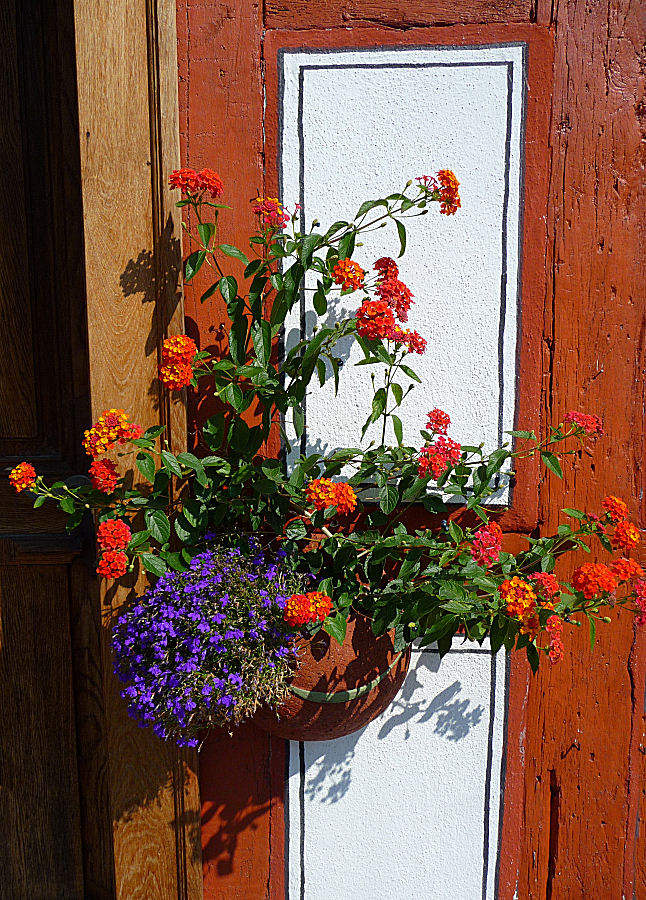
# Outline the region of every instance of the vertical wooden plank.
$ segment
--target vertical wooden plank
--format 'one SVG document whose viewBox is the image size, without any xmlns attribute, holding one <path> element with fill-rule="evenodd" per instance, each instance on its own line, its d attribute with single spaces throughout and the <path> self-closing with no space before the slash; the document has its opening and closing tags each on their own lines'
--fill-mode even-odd
<svg viewBox="0 0 646 900">
<path fill-rule="evenodd" d="M 92 416 L 111 406 L 126 408 L 133 420 L 148 425 L 161 421 L 170 424 L 173 445 L 180 448 L 184 440 L 182 406 L 170 406 L 155 380 L 159 342 L 166 332 L 181 330 L 181 316 L 177 224 L 167 185 L 168 173 L 177 166 L 177 106 L 173 83 L 176 71 L 174 48 L 174 4 L 167 0 L 126 2 L 77 0 L 75 14 L 81 172 L 85 221 L 85 251 Z M 201 898 L 196 758 L 158 740 L 147 730 L 139 730 L 128 717 L 110 666 L 109 627 L 120 606 L 143 586 L 135 583 L 103 594 L 104 705 L 107 718 L 107 777 L 113 823 L 117 897 L 126 900 Z"/>
<path fill-rule="evenodd" d="M 643 395 L 644 359 L 644 166 L 643 61 L 639 61 L 645 35 L 638 4 L 617 0 L 603 6 L 565 0 L 552 6 L 556 29 L 556 56 L 552 119 L 547 314 L 544 327 L 545 369 L 544 402 L 548 421 L 559 421 L 569 409 L 583 409 L 603 416 L 606 435 L 576 458 L 575 471 L 562 484 L 548 475 L 541 489 L 544 529 L 554 528 L 563 505 L 596 510 L 607 492 L 623 496 L 644 527 L 642 458 L 644 442 Z M 523 838 L 516 896 L 532 898 L 646 897 L 646 884 L 639 856 L 642 837 L 636 846 L 637 807 L 644 785 L 643 743 L 640 751 L 644 697 L 644 635 L 638 635 L 626 613 L 608 629 L 600 626 L 595 653 L 590 653 L 587 634 L 568 632 L 566 660 L 531 681 L 526 715 Z M 507 885 L 502 897 L 512 897 L 515 885 Z"/>
<path fill-rule="evenodd" d="M 0 759 L 0 818 L 4 838 L 0 842 L 0 895 L 11 900 L 56 900 L 61 897 L 80 900 L 84 895 L 81 853 L 79 802 L 68 604 L 66 600 L 69 588 L 65 565 L 43 565 L 43 559 L 33 561 L 31 566 L 11 564 L 4 546 L 0 546 L 0 720 L 12 739 L 3 743 Z"/>
</svg>

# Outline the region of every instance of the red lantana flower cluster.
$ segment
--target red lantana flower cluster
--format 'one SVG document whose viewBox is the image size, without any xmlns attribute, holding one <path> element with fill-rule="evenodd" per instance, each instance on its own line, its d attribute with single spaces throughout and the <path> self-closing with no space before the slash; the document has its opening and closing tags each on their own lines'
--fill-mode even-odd
<svg viewBox="0 0 646 900">
<path fill-rule="evenodd" d="M 409 309 L 413 302 L 413 295 L 407 286 L 398 279 L 399 272 L 396 262 L 390 258 L 384 257 L 375 263 L 374 268 L 378 274 L 375 292 L 378 297 L 383 300 L 393 309 L 395 317 L 401 322 L 407 322 Z"/>
<path fill-rule="evenodd" d="M 347 258 L 338 261 L 331 272 L 335 283 L 341 285 L 343 290 L 353 291 L 362 287 L 365 274 L 364 270 L 353 260 Z"/>
<path fill-rule="evenodd" d="M 363 303 L 356 313 L 357 322 L 356 327 L 358 335 L 371 339 L 387 339 L 389 334 L 395 325 L 394 315 L 388 304 L 381 300 L 368 300 Z"/>
<path fill-rule="evenodd" d="M 548 618 L 546 624 L 546 630 L 550 638 L 549 651 L 549 658 L 551 663 L 555 663 L 562 659 L 564 652 L 564 646 L 562 640 L 563 626 L 563 622 L 556 614 Z"/>
<path fill-rule="evenodd" d="M 131 530 L 127 523 L 119 519 L 107 519 L 99 524 L 97 531 L 97 543 L 100 549 L 122 550 L 127 548 L 132 536 Z"/>
<path fill-rule="evenodd" d="M 22 462 L 13 468 L 9 475 L 9 480 L 15 490 L 19 493 L 31 487 L 34 483 L 36 479 L 36 473 L 34 467 L 30 464 L 26 462 Z"/>
<path fill-rule="evenodd" d="M 452 465 L 456 465 L 460 460 L 462 452 L 460 444 L 449 438 L 440 435 L 433 444 L 429 444 L 420 450 L 418 462 L 419 477 L 423 478 L 430 474 L 436 480 Z"/>
<path fill-rule="evenodd" d="M 473 558 L 478 564 L 488 568 L 497 562 L 502 548 L 502 531 L 499 525 L 495 522 L 491 522 L 476 531 L 470 549 L 471 554 Z"/>
<path fill-rule="evenodd" d="M 591 414 L 587 414 L 575 411 L 571 411 L 564 417 L 564 424 L 571 424 L 576 426 L 589 435 L 599 435 L 603 434 L 603 428 L 601 420 L 598 416 Z"/>
<path fill-rule="evenodd" d="M 128 565 L 128 557 L 123 551 L 111 550 L 106 550 L 102 555 L 97 566 L 97 574 L 106 578 L 116 579 L 122 577 L 126 573 Z"/>
<path fill-rule="evenodd" d="M 169 178 L 170 189 L 179 189 L 183 194 L 194 195 L 202 195 L 207 192 L 212 199 L 217 199 L 222 195 L 224 188 L 223 183 L 218 174 L 211 169 L 206 168 L 198 172 L 190 168 L 184 168 L 172 172 Z"/>
<path fill-rule="evenodd" d="M 529 580 L 533 583 L 534 588 L 540 596 L 542 605 L 546 605 L 553 600 L 560 593 L 560 586 L 558 580 L 554 574 L 545 572 L 535 572 L 529 576 Z"/>
<path fill-rule="evenodd" d="M 294 594 L 287 599 L 284 612 L 284 620 L 290 627 L 297 627 L 318 621 L 323 622 L 332 608 L 332 601 L 330 597 L 320 592 L 310 592 L 306 594 Z"/>
<path fill-rule="evenodd" d="M 169 337 L 163 341 L 162 350 L 162 363 L 159 368 L 159 376 L 162 383 L 169 389 L 175 391 L 189 385 L 193 377 L 193 371 L 191 363 L 197 352 L 197 346 L 191 338 L 183 334 Z"/>
<path fill-rule="evenodd" d="M 93 461 L 89 468 L 89 472 L 92 485 L 95 489 L 107 493 L 112 493 L 116 488 L 118 481 L 118 476 L 116 466 L 114 462 L 108 459 L 102 460 L 97 459 Z"/>
<path fill-rule="evenodd" d="M 109 519 L 100 523 L 97 529 L 97 544 L 101 553 L 97 569 L 97 573 L 107 578 L 118 578 L 126 573 L 128 565 L 128 557 L 124 551 L 128 546 L 132 536 L 131 530 L 127 523 L 118 519 Z"/>
<path fill-rule="evenodd" d="M 85 431 L 85 436 L 83 444 L 87 454 L 95 458 L 105 453 L 114 447 L 117 442 L 122 445 L 132 440 L 140 438 L 144 430 L 139 426 L 129 422 L 123 409 L 111 409 L 103 412 L 91 429 Z"/>
<path fill-rule="evenodd" d="M 253 202 L 253 212 L 260 217 L 261 222 L 265 229 L 280 230 L 290 220 L 290 216 L 280 201 L 276 198 L 269 198 L 257 197 Z"/>
<path fill-rule="evenodd" d="M 425 427 L 427 429 L 438 435 L 447 435 L 451 420 L 450 416 L 445 412 L 438 408 L 435 408 L 427 414 L 428 421 Z"/>
<path fill-rule="evenodd" d="M 638 626 L 646 625 L 646 578 L 642 578 L 637 581 L 634 588 L 636 596 L 635 600 L 639 613 L 635 616 L 635 621 Z"/>
<path fill-rule="evenodd" d="M 355 509 L 357 502 L 356 492 L 349 484 L 342 482 L 334 482 L 330 479 L 320 478 L 311 481 L 306 490 L 307 499 L 319 510 L 335 506 L 340 514 L 348 514 Z"/>
</svg>

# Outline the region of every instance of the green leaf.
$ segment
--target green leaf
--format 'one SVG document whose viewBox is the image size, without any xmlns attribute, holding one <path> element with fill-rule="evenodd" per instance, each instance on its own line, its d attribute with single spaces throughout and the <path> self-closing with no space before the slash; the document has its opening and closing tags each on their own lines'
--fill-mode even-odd
<svg viewBox="0 0 646 900">
<path fill-rule="evenodd" d="M 136 458 L 136 466 L 145 479 L 151 483 L 153 483 L 155 478 L 156 468 L 154 459 L 149 453 L 140 452 Z"/>
<path fill-rule="evenodd" d="M 534 674 L 536 673 L 539 667 L 540 658 L 535 644 L 531 642 L 527 644 L 526 651 L 528 661 Z"/>
<path fill-rule="evenodd" d="M 202 428 L 204 437 L 207 442 L 210 449 L 214 451 L 220 450 L 224 436 L 225 420 L 223 413 L 219 413 L 207 419 Z"/>
<path fill-rule="evenodd" d="M 259 259 L 254 259 L 247 265 L 244 271 L 244 277 L 248 278 L 257 273 L 259 269 L 263 266 L 265 260 Z"/>
<path fill-rule="evenodd" d="M 541 457 L 546 467 L 560 478 L 562 478 L 563 474 L 559 460 L 554 454 L 547 451 L 541 451 Z"/>
<path fill-rule="evenodd" d="M 310 265 L 313 253 L 317 246 L 321 243 L 322 237 L 318 234 L 313 233 L 305 236 L 301 239 L 300 254 L 303 264 L 306 268 Z"/>
<path fill-rule="evenodd" d="M 347 627 L 347 618 L 342 614 L 339 613 L 333 617 L 327 617 L 322 627 L 328 634 L 336 640 L 339 645 L 343 644 L 345 638 Z"/>
<path fill-rule="evenodd" d="M 177 476 L 181 476 L 182 472 L 181 468 L 173 454 L 167 451 L 161 450 L 161 458 L 164 464 L 165 468 Z"/>
<path fill-rule="evenodd" d="M 570 508 L 563 508 L 563 512 L 568 515 L 578 520 L 582 520 L 585 516 L 585 514 L 578 510 Z"/>
<path fill-rule="evenodd" d="M 400 447 L 403 440 L 403 428 L 401 420 L 398 416 L 393 414 L 391 417 L 396 439 Z"/>
<path fill-rule="evenodd" d="M 270 358 L 271 348 L 271 327 L 268 321 L 262 320 L 253 322 L 251 332 L 252 340 L 256 356 L 260 365 L 264 367 L 268 364 Z"/>
<path fill-rule="evenodd" d="M 496 616 L 492 623 L 490 631 L 490 639 L 491 649 L 494 654 L 498 652 L 504 643 L 507 635 L 507 630 L 508 620 L 501 616 Z"/>
<path fill-rule="evenodd" d="M 383 413 L 385 409 L 387 400 L 386 392 L 384 388 L 379 388 L 374 395 L 372 403 L 372 410 L 370 418 L 370 422 L 375 422 Z"/>
<path fill-rule="evenodd" d="M 195 471 L 198 482 L 203 485 L 207 485 L 208 481 L 202 462 L 192 453 L 185 452 L 177 455 L 177 460 L 186 467 Z"/>
<path fill-rule="evenodd" d="M 146 525 L 151 535 L 158 543 L 163 544 L 170 539 L 171 529 L 170 523 L 165 513 L 161 510 L 148 510 L 145 514 Z"/>
<path fill-rule="evenodd" d="M 588 616 L 590 631 L 590 644 L 591 650 L 595 650 L 594 649 L 596 638 L 596 624 L 595 620 L 593 616 Z"/>
<path fill-rule="evenodd" d="M 355 220 L 360 218 L 375 207 L 380 206 L 387 208 L 388 205 L 386 199 L 381 199 L 377 200 L 372 200 L 364 201 L 361 205 L 355 216 Z"/>
<path fill-rule="evenodd" d="M 285 530 L 285 534 L 288 539 L 295 540 L 305 538 L 307 535 L 307 531 L 305 525 L 302 520 L 296 518 L 296 520 L 289 522 Z"/>
<path fill-rule="evenodd" d="M 222 244 L 218 247 L 224 254 L 230 257 L 237 259 L 245 264 L 245 266 L 249 264 L 249 261 L 246 255 L 233 245 L 226 244 Z"/>
<path fill-rule="evenodd" d="M 380 491 L 380 507 L 383 513 L 390 514 L 395 508 L 399 499 L 399 495 L 398 488 L 394 485 L 385 484 L 384 486 Z"/>
<path fill-rule="evenodd" d="M 404 255 L 406 248 L 406 230 L 404 224 L 400 220 L 396 220 L 396 225 L 399 238 L 400 242 L 400 252 L 398 258 L 402 257 Z"/>
<path fill-rule="evenodd" d="M 167 570 L 166 564 L 157 556 L 149 553 L 143 553 L 140 558 L 145 569 L 152 574 L 157 576 L 161 576 L 165 574 Z"/>
<path fill-rule="evenodd" d="M 327 310 L 327 297 L 325 292 L 319 282 L 319 286 L 313 296 L 313 306 L 318 315 L 321 316 L 325 314 Z"/>
<path fill-rule="evenodd" d="M 73 514 L 75 511 L 75 503 L 72 497 L 62 497 L 59 501 L 59 508 L 64 512 L 68 514 Z"/>
<path fill-rule="evenodd" d="M 219 282 L 215 282 L 201 295 L 200 299 L 200 303 L 204 303 L 208 299 L 215 293 L 219 286 Z"/>
<path fill-rule="evenodd" d="M 407 376 L 418 383 L 422 383 L 421 379 L 409 366 L 402 364 L 400 368 Z"/>
<path fill-rule="evenodd" d="M 208 246 L 216 231 L 216 227 L 214 223 L 210 222 L 200 222 L 197 227 L 198 233 L 204 245 Z"/>
<path fill-rule="evenodd" d="M 403 397 L 403 390 L 401 386 L 396 383 L 392 383 L 391 387 L 397 406 L 401 405 Z"/>
<path fill-rule="evenodd" d="M 149 533 L 148 530 L 143 530 L 133 534 L 129 543 L 128 549 L 133 549 L 139 546 L 147 541 L 149 537 Z"/>
<path fill-rule="evenodd" d="M 184 279 L 187 284 L 200 269 L 206 256 L 206 251 L 202 250 L 200 251 L 195 251 L 185 260 L 185 268 Z"/>
<path fill-rule="evenodd" d="M 425 632 L 420 641 L 420 646 L 424 646 L 428 644 L 439 640 L 453 634 L 457 627 L 458 620 L 456 616 L 450 615 L 444 615 L 439 619 Z"/>
<path fill-rule="evenodd" d="M 292 412 L 294 429 L 298 439 L 303 435 L 305 420 L 303 411 L 300 406 L 294 406 Z"/>
<path fill-rule="evenodd" d="M 448 530 L 450 535 L 455 543 L 459 545 L 464 539 L 464 535 L 463 531 L 460 527 L 455 521 L 451 520 L 448 524 Z"/>
<path fill-rule="evenodd" d="M 221 295 L 228 306 L 236 299 L 238 290 L 237 280 L 232 276 L 226 276 L 221 278 L 218 285 Z"/>
</svg>

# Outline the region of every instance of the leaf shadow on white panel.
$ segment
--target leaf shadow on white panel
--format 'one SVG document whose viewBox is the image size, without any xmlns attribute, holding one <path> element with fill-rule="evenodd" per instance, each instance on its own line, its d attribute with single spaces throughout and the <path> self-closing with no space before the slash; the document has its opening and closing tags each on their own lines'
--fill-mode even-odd
<svg viewBox="0 0 646 900">
<path fill-rule="evenodd" d="M 403 734 L 395 735 L 399 740 L 409 740 L 412 725 L 428 728 L 439 738 L 451 742 L 458 742 L 466 738 L 483 720 L 487 710 L 464 693 L 462 682 L 458 678 L 433 696 L 429 696 L 428 683 L 423 683 L 419 676 L 423 668 L 437 673 L 440 663 L 439 656 L 434 653 L 418 654 L 415 667 L 411 669 L 401 690 L 387 711 L 373 724 L 346 737 L 329 742 L 312 742 L 308 744 L 308 767 L 304 793 L 310 801 L 330 804 L 340 801 L 347 793 L 352 783 L 352 768 L 357 746 L 367 729 L 380 728 L 370 739 L 385 740 L 398 730 L 404 729 Z"/>
</svg>

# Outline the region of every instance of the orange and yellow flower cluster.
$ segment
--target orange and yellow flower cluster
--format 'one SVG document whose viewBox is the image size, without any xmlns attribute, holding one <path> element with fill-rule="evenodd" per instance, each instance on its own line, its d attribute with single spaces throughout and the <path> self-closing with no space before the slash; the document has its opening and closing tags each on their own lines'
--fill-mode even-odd
<svg viewBox="0 0 646 900">
<path fill-rule="evenodd" d="M 454 173 L 450 170 L 443 169 L 438 171 L 437 177 L 424 175 L 416 179 L 420 186 L 430 193 L 436 195 L 431 199 L 439 199 L 440 203 L 440 210 L 441 214 L 450 215 L 455 214 L 458 208 L 461 208 L 461 202 L 459 194 L 459 183 Z"/>
<path fill-rule="evenodd" d="M 267 229 L 278 230 L 282 229 L 286 223 L 290 221 L 290 216 L 280 201 L 276 198 L 269 198 L 257 197 L 253 202 L 252 211 L 260 217 L 261 224 Z"/>
<path fill-rule="evenodd" d="M 306 490 L 306 495 L 309 502 L 313 503 L 317 510 L 336 506 L 338 512 L 343 515 L 348 514 L 356 508 L 357 498 L 355 491 L 349 484 L 342 482 L 334 482 L 330 479 L 321 478 L 311 481 Z"/>
<path fill-rule="evenodd" d="M 608 566 L 603 563 L 586 563 L 576 569 L 573 574 L 572 586 L 583 594 L 586 599 L 590 600 L 604 593 L 613 594 L 617 587 L 617 580 Z"/>
<path fill-rule="evenodd" d="M 500 595 L 506 605 L 508 615 L 519 620 L 521 624 L 521 633 L 528 633 L 533 639 L 540 629 L 540 625 L 537 613 L 537 595 L 532 586 L 526 581 L 515 575 L 512 579 L 505 580 L 499 588 Z"/>
<path fill-rule="evenodd" d="M 343 289 L 352 291 L 362 287 L 365 274 L 364 270 L 353 260 L 347 258 L 338 261 L 331 272 L 335 283 L 341 285 Z"/>
<path fill-rule="evenodd" d="M 171 336 L 164 340 L 162 346 L 162 363 L 159 368 L 159 379 L 169 390 L 176 391 L 190 384 L 193 376 L 192 362 L 197 352 L 197 347 L 194 341 L 185 334 Z"/>
<path fill-rule="evenodd" d="M 318 621 L 323 622 L 332 608 L 332 601 L 330 597 L 320 592 L 311 592 L 306 594 L 294 594 L 287 599 L 284 614 L 284 621 L 293 628 Z"/>
<path fill-rule="evenodd" d="M 36 479 L 36 473 L 34 467 L 30 464 L 26 462 L 22 462 L 13 468 L 9 475 L 9 481 L 18 493 L 31 487 L 34 483 Z"/>
<path fill-rule="evenodd" d="M 85 436 L 83 444 L 87 454 L 95 458 L 105 453 L 114 447 L 117 442 L 122 445 L 134 439 L 140 438 L 144 431 L 140 426 L 130 423 L 124 411 L 120 409 L 105 410 L 91 429 L 85 431 Z"/>
</svg>

